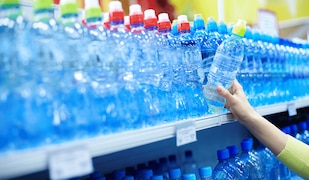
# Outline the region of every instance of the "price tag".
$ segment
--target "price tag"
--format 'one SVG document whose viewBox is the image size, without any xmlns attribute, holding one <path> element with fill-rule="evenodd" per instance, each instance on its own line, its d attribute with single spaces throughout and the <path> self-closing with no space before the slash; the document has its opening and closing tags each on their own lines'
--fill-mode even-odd
<svg viewBox="0 0 309 180">
<path fill-rule="evenodd" d="M 59 180 L 82 176 L 91 173 L 93 170 L 93 166 L 90 154 L 82 147 L 78 147 L 76 148 L 68 149 L 64 150 L 60 150 L 51 154 L 50 153 L 49 162 L 49 168 L 50 178 L 53 180 Z"/>
<path fill-rule="evenodd" d="M 289 116 L 293 116 L 297 115 L 297 113 L 296 108 L 294 103 L 290 104 L 288 104 L 288 112 Z"/>
<path fill-rule="evenodd" d="M 196 130 L 195 125 L 193 121 L 189 121 L 191 122 L 188 122 L 181 124 L 176 127 L 176 145 L 179 146 L 180 146 L 197 141 L 196 132 Z"/>
</svg>

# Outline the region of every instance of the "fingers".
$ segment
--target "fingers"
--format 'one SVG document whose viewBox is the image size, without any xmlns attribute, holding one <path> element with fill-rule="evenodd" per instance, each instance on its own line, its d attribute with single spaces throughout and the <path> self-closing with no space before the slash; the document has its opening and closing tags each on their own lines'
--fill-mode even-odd
<svg viewBox="0 0 309 180">
<path fill-rule="evenodd" d="M 218 86 L 217 89 L 216 89 L 219 94 L 223 97 L 227 99 L 231 98 L 232 96 L 232 95 L 228 90 L 221 86 Z"/>
</svg>

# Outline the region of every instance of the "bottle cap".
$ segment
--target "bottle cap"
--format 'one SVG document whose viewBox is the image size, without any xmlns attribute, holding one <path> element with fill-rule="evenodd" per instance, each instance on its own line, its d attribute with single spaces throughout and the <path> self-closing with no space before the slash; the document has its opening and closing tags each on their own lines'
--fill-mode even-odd
<svg viewBox="0 0 309 180">
<path fill-rule="evenodd" d="M 219 21 L 218 26 L 218 32 L 221 34 L 227 34 L 227 27 L 226 23 L 223 22 L 225 21 Z"/>
<path fill-rule="evenodd" d="M 238 155 L 238 148 L 235 144 L 234 146 L 228 146 L 227 149 L 229 150 L 229 154 L 232 156 L 234 156 Z"/>
<path fill-rule="evenodd" d="M 120 180 L 124 177 L 125 177 L 126 172 L 124 171 L 126 170 L 118 170 L 120 171 L 115 171 L 114 174 L 114 179 L 116 180 Z"/>
<path fill-rule="evenodd" d="M 132 176 L 126 176 L 121 179 L 123 180 L 134 180 L 134 177 Z"/>
<path fill-rule="evenodd" d="M 181 172 L 180 168 L 175 168 L 177 169 L 173 169 L 169 170 L 169 177 L 172 179 L 179 179 L 181 176 Z"/>
<path fill-rule="evenodd" d="M 229 158 L 229 153 L 228 149 L 221 149 L 223 150 L 218 150 L 217 152 L 217 156 L 218 160 L 224 160 Z"/>
<path fill-rule="evenodd" d="M 146 169 L 142 170 L 142 179 L 149 179 L 152 175 L 153 177 L 153 171 L 150 169 Z"/>
<path fill-rule="evenodd" d="M 246 152 L 251 150 L 252 148 L 252 143 L 250 141 L 244 140 L 241 142 L 241 147 L 243 152 L 244 150 Z"/>
<path fill-rule="evenodd" d="M 53 7 L 53 1 L 51 0 L 34 0 L 33 3 L 33 7 L 35 10 L 46 9 L 52 9 Z"/>
<path fill-rule="evenodd" d="M 213 176 L 212 175 L 212 168 L 209 166 L 205 167 L 203 167 L 199 168 L 199 174 L 201 178 L 205 178 Z"/>
<path fill-rule="evenodd" d="M 203 18 L 201 14 L 195 14 L 194 17 L 194 26 L 193 24 L 194 28 L 194 29 L 198 30 L 201 29 L 205 29 L 205 23 Z"/>
<path fill-rule="evenodd" d="M 178 32 L 185 31 L 190 31 L 190 24 L 186 15 L 179 15 L 178 18 Z"/>
<path fill-rule="evenodd" d="M 142 7 L 138 4 L 132 4 L 134 5 L 130 5 L 129 12 L 130 10 L 130 24 L 134 24 L 141 23 L 145 22 L 143 20 L 143 14 L 141 8 Z"/>
<path fill-rule="evenodd" d="M 163 180 L 163 176 L 161 175 L 154 175 L 156 176 L 152 176 L 151 179 L 152 180 Z"/>
<path fill-rule="evenodd" d="M 232 33 L 242 37 L 245 35 L 246 29 L 246 21 L 242 20 L 238 20 L 238 21 L 234 26 L 232 30 Z"/>
<path fill-rule="evenodd" d="M 121 2 L 119 1 L 110 1 L 109 6 L 109 14 L 110 22 L 115 21 L 124 21 L 124 13 Z"/>
<path fill-rule="evenodd" d="M 60 7 L 61 15 L 72 14 L 77 14 L 78 12 L 78 7 L 76 1 L 77 0 L 61 0 L 60 3 Z"/>
<path fill-rule="evenodd" d="M 182 176 L 182 180 L 196 180 L 196 176 L 197 175 L 193 174 L 189 173 L 191 174 L 185 174 Z"/>
<path fill-rule="evenodd" d="M 298 125 L 299 129 L 303 131 L 307 129 L 307 126 L 306 122 L 300 122 Z"/>
<path fill-rule="evenodd" d="M 0 7 L 3 5 L 16 5 L 20 4 L 20 1 L 18 0 L 1 0 L 0 3 Z"/>
<path fill-rule="evenodd" d="M 101 9 L 97 0 L 86 0 L 85 3 L 85 13 L 86 19 L 95 18 L 102 18 L 102 16 Z"/>
<path fill-rule="evenodd" d="M 218 31 L 217 23 L 213 17 L 209 17 L 207 21 L 207 29 L 209 32 Z"/>
<path fill-rule="evenodd" d="M 152 9 L 148 9 L 144 11 L 144 16 L 145 28 L 150 27 L 157 27 L 158 25 L 158 20 L 156 16 L 155 11 Z"/>
</svg>

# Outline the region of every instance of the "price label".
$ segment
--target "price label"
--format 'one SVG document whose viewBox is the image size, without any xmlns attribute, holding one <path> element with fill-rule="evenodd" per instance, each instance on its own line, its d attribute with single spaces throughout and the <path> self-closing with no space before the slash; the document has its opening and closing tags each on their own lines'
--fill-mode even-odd
<svg viewBox="0 0 309 180">
<path fill-rule="evenodd" d="M 179 146 L 180 146 L 197 141 L 196 132 L 196 130 L 195 125 L 193 121 L 190 121 L 177 126 L 176 129 L 176 145 Z"/>
<path fill-rule="evenodd" d="M 288 104 L 288 112 L 289 116 L 293 116 L 297 115 L 297 111 L 294 103 L 290 104 Z"/>
<path fill-rule="evenodd" d="M 87 150 L 81 147 L 77 147 L 77 148 L 68 149 L 64 150 L 60 150 L 56 152 L 51 153 L 49 159 L 49 171 L 50 177 L 52 180 L 56 180 L 69 179 L 69 178 L 82 176 L 91 173 L 93 170 L 93 166 L 92 162 L 91 157 Z"/>
</svg>

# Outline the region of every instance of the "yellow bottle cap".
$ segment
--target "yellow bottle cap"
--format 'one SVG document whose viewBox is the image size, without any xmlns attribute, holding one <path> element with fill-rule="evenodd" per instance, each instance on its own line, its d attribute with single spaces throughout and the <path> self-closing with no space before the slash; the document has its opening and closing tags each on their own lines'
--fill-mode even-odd
<svg viewBox="0 0 309 180">
<path fill-rule="evenodd" d="M 246 31 L 246 21 L 239 19 L 238 21 L 233 27 L 232 33 L 240 36 L 243 37 Z"/>
</svg>

